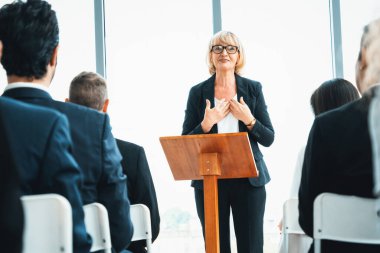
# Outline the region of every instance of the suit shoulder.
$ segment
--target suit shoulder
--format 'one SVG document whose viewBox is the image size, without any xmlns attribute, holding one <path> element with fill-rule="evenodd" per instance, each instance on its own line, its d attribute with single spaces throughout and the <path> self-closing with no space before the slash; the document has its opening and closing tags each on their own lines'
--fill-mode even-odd
<svg viewBox="0 0 380 253">
<path fill-rule="evenodd" d="M 248 89 L 252 91 L 257 95 L 262 90 L 262 86 L 260 82 L 237 75 L 236 74 L 237 83 L 240 83 L 247 87 Z"/>
<path fill-rule="evenodd" d="M 241 79 L 242 82 L 248 84 L 246 85 L 252 86 L 256 88 L 260 88 L 261 90 L 262 86 L 261 83 L 258 81 L 257 81 L 250 79 L 237 75 L 236 76 L 236 77 Z"/>
<path fill-rule="evenodd" d="M 11 112 L 15 115 L 13 116 L 21 115 L 26 118 L 38 121 L 42 119 L 46 119 L 47 118 L 51 119 L 60 118 L 65 118 L 63 114 L 53 109 L 37 105 L 35 105 L 4 97 L 0 97 L 0 100 L 1 108 Z"/>
<path fill-rule="evenodd" d="M 126 141 L 119 139 L 116 138 L 117 145 L 119 148 L 120 149 L 134 151 L 140 151 L 142 149 L 143 151 L 143 147 L 134 143 Z"/>
<path fill-rule="evenodd" d="M 190 92 L 190 93 L 199 92 L 207 85 L 214 85 L 215 75 L 214 75 L 209 78 L 191 87 Z"/>
<path fill-rule="evenodd" d="M 77 116 L 82 116 L 86 118 L 93 118 L 102 121 L 106 121 L 108 115 L 105 114 L 91 108 L 90 108 L 80 105 L 68 102 L 55 101 L 57 107 L 60 108 L 62 112 L 65 112 L 74 114 Z M 79 119 L 83 119 L 85 118 L 81 118 Z"/>
<path fill-rule="evenodd" d="M 341 122 L 343 123 L 347 122 L 346 120 L 353 118 L 354 114 L 358 116 L 367 109 L 365 105 L 364 106 L 363 101 L 364 100 L 360 99 L 346 104 L 339 107 L 323 113 L 319 115 L 316 117 L 316 121 L 321 123 L 323 124 L 327 124 L 330 122 L 333 124 Z"/>
</svg>

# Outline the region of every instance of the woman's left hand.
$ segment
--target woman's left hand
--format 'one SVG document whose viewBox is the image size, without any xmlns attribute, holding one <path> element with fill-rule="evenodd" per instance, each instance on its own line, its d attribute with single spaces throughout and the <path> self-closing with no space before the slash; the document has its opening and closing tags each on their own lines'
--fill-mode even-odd
<svg viewBox="0 0 380 253">
<path fill-rule="evenodd" d="M 237 100 L 231 99 L 230 104 L 230 109 L 233 116 L 237 119 L 243 122 L 245 125 L 249 125 L 254 119 L 254 117 L 251 112 L 248 106 L 245 102 L 242 96 L 240 99 L 240 104 Z"/>
</svg>

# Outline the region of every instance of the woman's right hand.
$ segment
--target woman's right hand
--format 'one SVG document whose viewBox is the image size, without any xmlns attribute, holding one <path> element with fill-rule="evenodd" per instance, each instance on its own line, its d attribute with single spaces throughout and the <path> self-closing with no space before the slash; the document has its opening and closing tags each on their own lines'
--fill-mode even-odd
<svg viewBox="0 0 380 253">
<path fill-rule="evenodd" d="M 218 123 L 221 120 L 226 117 L 226 116 L 230 111 L 229 107 L 230 103 L 229 101 L 225 101 L 225 99 L 222 99 L 220 103 L 218 105 L 211 109 L 211 103 L 207 98 L 206 101 L 206 106 L 203 120 L 201 123 L 201 125 L 203 132 L 207 133 L 210 131 L 214 124 Z"/>
</svg>

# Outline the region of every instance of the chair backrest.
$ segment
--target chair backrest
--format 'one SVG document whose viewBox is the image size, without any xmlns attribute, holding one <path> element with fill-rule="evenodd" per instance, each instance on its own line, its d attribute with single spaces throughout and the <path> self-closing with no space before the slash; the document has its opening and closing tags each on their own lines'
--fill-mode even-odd
<svg viewBox="0 0 380 253">
<path fill-rule="evenodd" d="M 286 200 L 283 206 L 283 232 L 286 234 L 305 234 L 301 227 L 300 226 L 298 220 L 299 215 L 298 206 L 298 199 L 296 198 L 292 198 L 287 200 Z"/>
<path fill-rule="evenodd" d="M 325 239 L 337 241 L 357 243 L 368 244 L 380 244 L 380 229 L 378 225 L 380 221 L 375 209 L 376 203 L 376 199 L 370 199 L 353 196 L 348 196 L 329 193 L 322 193 L 314 200 L 314 232 L 313 230 L 314 239 L 315 253 L 321 252 L 321 240 Z"/>
<path fill-rule="evenodd" d="M 313 239 L 306 235 L 300 226 L 298 220 L 299 216 L 298 205 L 298 198 L 292 198 L 287 200 L 286 200 L 283 206 L 283 223 L 282 230 L 283 236 L 282 245 L 284 251 L 293 253 L 296 252 L 305 252 L 309 249 Z"/>
<path fill-rule="evenodd" d="M 111 253 L 112 251 L 111 237 L 110 233 L 109 220 L 107 209 L 103 205 L 99 203 L 91 203 L 93 204 L 88 204 L 84 206 L 85 219 L 85 223 L 87 232 L 91 235 L 92 239 L 92 246 L 90 252 L 102 250 L 106 253 Z"/>
<path fill-rule="evenodd" d="M 152 236 L 151 225 L 150 212 L 148 207 L 142 204 L 133 204 L 135 205 L 131 205 L 130 211 L 131 215 L 131 218 L 134 229 L 133 238 L 132 236 L 132 241 L 142 240 L 145 239 L 146 241 L 147 248 L 147 252 L 150 253 L 152 252 Z"/>
<path fill-rule="evenodd" d="M 73 235 L 72 212 L 70 204 L 63 196 L 56 194 L 43 194 L 41 195 L 31 195 L 21 197 L 25 218 L 25 225 L 23 239 L 23 253 L 73 253 Z"/>
<path fill-rule="evenodd" d="M 372 157 L 373 161 L 374 185 L 374 193 L 378 196 L 380 196 L 380 109 L 379 111 L 380 105 L 380 91 L 377 89 L 376 96 L 372 100 L 369 108 L 368 119 L 368 128 L 370 136 L 371 141 Z"/>
</svg>

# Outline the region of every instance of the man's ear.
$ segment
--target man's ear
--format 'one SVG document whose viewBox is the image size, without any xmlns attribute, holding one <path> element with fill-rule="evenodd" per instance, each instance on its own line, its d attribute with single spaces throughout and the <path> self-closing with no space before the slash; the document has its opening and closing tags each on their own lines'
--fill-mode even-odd
<svg viewBox="0 0 380 253">
<path fill-rule="evenodd" d="M 102 111 L 105 113 L 107 112 L 108 107 L 109 103 L 109 99 L 106 99 L 104 103 Z"/>
<path fill-rule="evenodd" d="M 365 70 L 367 67 L 367 55 L 366 48 L 362 47 L 364 48 L 361 48 L 361 52 L 360 53 L 361 55 L 360 60 L 360 64 L 359 66 L 360 70 Z"/>
<path fill-rule="evenodd" d="M 65 102 L 70 102 L 69 98 L 65 98 Z"/>
<path fill-rule="evenodd" d="M 57 65 L 58 50 L 59 46 L 58 44 L 53 50 L 52 55 L 50 61 L 50 65 L 54 67 Z"/>
</svg>

